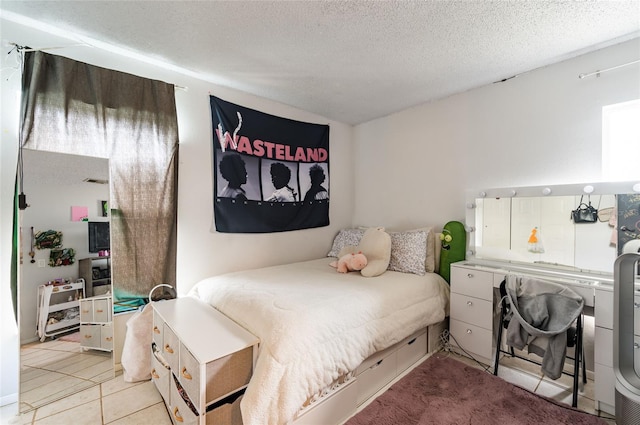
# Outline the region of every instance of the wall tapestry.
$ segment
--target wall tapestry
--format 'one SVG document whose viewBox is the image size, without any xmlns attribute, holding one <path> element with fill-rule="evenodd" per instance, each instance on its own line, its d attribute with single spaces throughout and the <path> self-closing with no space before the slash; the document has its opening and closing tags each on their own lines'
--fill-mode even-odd
<svg viewBox="0 0 640 425">
<path fill-rule="evenodd" d="M 230 103 L 211 95 L 210 99 L 213 125 L 214 226 L 218 232 L 233 233 L 261 233 L 286 231 L 325 226 L 329 225 L 329 126 L 302 122 L 275 116 Z"/>
</svg>

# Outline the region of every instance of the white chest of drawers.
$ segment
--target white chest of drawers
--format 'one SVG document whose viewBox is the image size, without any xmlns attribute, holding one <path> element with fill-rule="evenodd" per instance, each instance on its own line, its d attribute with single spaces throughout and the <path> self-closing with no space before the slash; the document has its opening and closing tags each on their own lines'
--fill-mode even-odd
<svg viewBox="0 0 640 425">
<path fill-rule="evenodd" d="M 80 342 L 82 349 L 90 349 L 108 351 L 113 351 L 113 331 L 112 318 L 113 308 L 111 295 L 105 295 L 101 296 L 96 296 L 80 300 Z"/>
<path fill-rule="evenodd" d="M 491 364 L 494 350 L 493 341 L 493 288 L 498 285 L 504 278 L 504 274 L 496 273 L 480 270 L 476 268 L 469 268 L 454 264 L 451 269 L 450 342 L 453 346 L 468 352 L 487 364 Z"/>
<path fill-rule="evenodd" d="M 595 388 L 596 409 L 615 415 L 615 384 L 613 344 L 614 308 L 614 294 L 612 288 L 600 288 L 595 291 L 596 300 L 595 307 L 595 344 L 598 348 L 594 354 L 594 363 L 596 379 Z M 634 364 L 636 368 L 636 373 L 640 373 L 639 367 L 640 363 L 640 294 L 637 290 L 634 299 L 635 310 L 634 317 Z"/>
<path fill-rule="evenodd" d="M 187 297 L 154 303 L 153 334 L 152 379 L 164 399 L 174 424 L 241 424 L 240 401 L 253 371 L 257 349 L 258 339 L 226 316 L 207 304 L 193 298 Z"/>
</svg>

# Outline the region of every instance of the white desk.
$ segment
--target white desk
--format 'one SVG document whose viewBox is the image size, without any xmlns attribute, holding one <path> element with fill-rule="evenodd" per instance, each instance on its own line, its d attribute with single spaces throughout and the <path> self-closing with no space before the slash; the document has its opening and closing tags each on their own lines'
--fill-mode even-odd
<svg viewBox="0 0 640 425">
<path fill-rule="evenodd" d="M 494 297 L 494 289 L 498 287 L 507 274 L 513 273 L 518 275 L 537 277 L 566 285 L 582 296 L 586 306 L 593 307 L 596 327 L 595 335 L 585 337 L 594 337 L 594 359 L 586 359 L 587 368 L 593 369 L 595 388 L 596 409 L 615 415 L 615 378 L 613 370 L 613 278 L 607 275 L 580 273 L 540 267 L 497 262 L 488 262 L 476 260 L 452 264 L 451 275 L 450 344 L 462 354 L 470 355 L 478 360 L 490 365 L 494 363 L 495 348 L 499 317 L 499 310 L 495 307 L 500 297 Z M 640 349 L 639 357 L 635 364 L 640 364 Z M 636 321 L 640 321 L 640 315 L 636 315 Z M 640 323 L 636 323 L 636 329 L 640 329 Z M 640 306 L 640 294 L 637 305 Z M 640 336 L 636 340 L 640 344 Z"/>
</svg>

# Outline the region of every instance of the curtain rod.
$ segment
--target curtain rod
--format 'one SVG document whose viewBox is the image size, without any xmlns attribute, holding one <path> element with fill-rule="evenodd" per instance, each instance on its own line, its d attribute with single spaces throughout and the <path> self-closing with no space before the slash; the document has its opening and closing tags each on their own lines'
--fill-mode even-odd
<svg viewBox="0 0 640 425">
<path fill-rule="evenodd" d="M 91 47 L 90 45 L 86 43 L 82 43 L 72 44 L 64 46 L 55 46 L 39 48 L 30 48 L 25 46 L 19 45 L 16 43 L 12 42 L 8 44 L 15 46 L 18 50 L 25 52 L 32 52 L 39 51 L 54 50 L 66 48 L 71 47 L 79 47 L 86 46 Z"/>
<path fill-rule="evenodd" d="M 16 44 L 18 43 L 11 42 L 10 45 L 14 46 L 14 48 L 20 51 L 25 52 L 32 52 L 39 51 L 54 50 L 66 48 L 71 47 L 79 47 L 83 46 L 92 47 L 90 44 L 84 43 L 75 44 L 64 46 L 49 47 L 39 48 L 31 48 L 24 46 Z M 188 87 L 184 86 L 174 85 L 175 90 L 188 91 Z"/>
<path fill-rule="evenodd" d="M 602 70 L 598 70 L 590 73 L 584 74 L 586 73 L 579 74 L 578 78 L 582 79 L 593 75 L 598 75 L 599 77 L 599 74 L 613 70 L 640 62 L 640 58 L 639 60 L 632 61 L 627 63 Z"/>
</svg>

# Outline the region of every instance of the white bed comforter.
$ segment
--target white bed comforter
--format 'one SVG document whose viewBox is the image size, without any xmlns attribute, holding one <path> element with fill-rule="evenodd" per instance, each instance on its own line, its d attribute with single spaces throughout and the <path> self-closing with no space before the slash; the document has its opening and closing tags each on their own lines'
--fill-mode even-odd
<svg viewBox="0 0 640 425">
<path fill-rule="evenodd" d="M 208 278 L 200 282 L 190 291 L 190 295 L 204 300 L 260 338 L 260 347 L 256 367 L 241 404 L 244 425 L 284 424 L 294 419 L 297 412 L 307 399 L 329 385 L 340 376 L 354 370 L 367 357 L 390 346 L 416 331 L 444 319 L 449 302 L 449 286 L 439 275 L 429 273 L 425 276 L 387 271 L 379 277 L 366 278 L 357 273 L 341 274 L 329 266 L 330 258 L 233 273 Z"/>
</svg>

